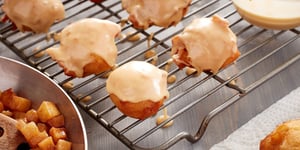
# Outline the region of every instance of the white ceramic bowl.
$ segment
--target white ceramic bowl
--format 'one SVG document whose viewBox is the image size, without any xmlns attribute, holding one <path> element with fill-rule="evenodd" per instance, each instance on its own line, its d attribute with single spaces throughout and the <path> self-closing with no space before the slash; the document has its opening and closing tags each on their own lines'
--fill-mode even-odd
<svg viewBox="0 0 300 150">
<path fill-rule="evenodd" d="M 83 121 L 79 112 L 76 106 L 64 91 L 56 84 L 49 78 L 32 67 L 11 59 L 0 56 L 0 90 L 5 90 L 11 88 L 20 96 L 25 97 L 32 100 L 33 108 L 37 108 L 43 100 L 53 101 L 58 107 L 62 113 L 65 117 L 65 125 L 69 139 L 72 143 L 72 150 L 87 150 L 87 139 L 85 127 Z"/>
<path fill-rule="evenodd" d="M 232 0 L 233 3 L 236 8 L 237 12 L 246 20 L 250 23 L 257 26 L 269 29 L 275 29 L 282 30 L 294 28 L 300 26 L 300 0 Z"/>
</svg>

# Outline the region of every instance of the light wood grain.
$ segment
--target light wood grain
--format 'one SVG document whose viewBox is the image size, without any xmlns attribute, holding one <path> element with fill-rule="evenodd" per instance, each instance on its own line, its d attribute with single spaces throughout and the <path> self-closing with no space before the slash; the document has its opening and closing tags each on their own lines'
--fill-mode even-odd
<svg viewBox="0 0 300 150">
<path fill-rule="evenodd" d="M 0 149 L 2 150 L 6 149 L 7 150 L 16 150 L 18 146 L 22 143 L 26 142 L 26 141 L 21 133 L 17 130 L 16 125 L 16 123 L 17 121 L 1 113 L 0 114 L 0 127 L 3 128 L 4 132 L 2 136 L 0 138 Z"/>
</svg>

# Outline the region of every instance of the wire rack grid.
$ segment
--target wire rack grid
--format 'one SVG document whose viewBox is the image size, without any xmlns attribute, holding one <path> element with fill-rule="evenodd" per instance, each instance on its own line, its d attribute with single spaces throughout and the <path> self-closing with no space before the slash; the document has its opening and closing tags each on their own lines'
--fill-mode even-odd
<svg viewBox="0 0 300 150">
<path fill-rule="evenodd" d="M 140 60 L 151 62 L 154 58 L 144 59 L 144 53 L 153 48 L 158 56 L 157 66 L 163 70 L 170 57 L 171 42 L 171 38 L 182 31 L 185 26 L 192 20 L 199 17 L 208 17 L 217 14 L 227 19 L 230 23 L 230 27 L 238 38 L 238 46 L 242 56 L 235 63 L 221 70 L 215 75 L 208 72 L 204 72 L 199 76 L 187 75 L 173 64 L 170 69 L 169 75 L 174 75 L 178 78 L 175 83 L 169 85 L 170 97 L 159 110 L 158 114 L 162 114 L 163 108 L 168 108 L 168 112 L 171 117 L 159 125 L 155 125 L 155 116 L 145 120 L 138 120 L 127 117 L 120 113 L 110 100 L 108 95 L 105 90 L 106 72 L 98 75 L 89 76 L 84 78 L 72 78 L 65 76 L 62 69 L 47 55 L 39 55 L 46 49 L 53 46 L 57 46 L 59 43 L 48 39 L 46 34 L 37 35 L 29 32 L 23 33 L 13 29 L 13 26 L 9 23 L 2 23 L 0 27 L 0 39 L 6 46 L 20 57 L 28 64 L 36 68 L 51 78 L 64 88 L 65 90 L 77 104 L 81 108 L 119 140 L 131 149 L 166 149 L 177 143 L 181 140 L 185 139 L 192 143 L 197 142 L 204 134 L 211 120 L 216 116 L 250 93 L 255 89 L 272 78 L 280 72 L 299 60 L 300 55 L 299 49 L 289 49 L 289 47 L 295 46 L 299 41 L 300 32 L 298 28 L 284 31 L 273 31 L 264 29 L 251 25 L 240 17 L 230 0 L 193 0 L 187 14 L 179 24 L 175 26 L 167 28 L 161 28 L 153 26 L 146 30 L 137 30 L 127 21 L 122 28 L 122 33 L 128 35 L 122 39 L 117 39 L 116 44 L 118 48 L 118 66 L 133 60 Z M 60 22 L 55 23 L 51 28 L 51 32 L 57 33 L 69 24 L 80 19 L 91 17 L 110 20 L 117 23 L 122 23 L 124 18 L 127 18 L 128 14 L 122 9 L 121 2 L 116 0 L 108 0 L 98 4 L 89 1 L 63 0 L 66 12 L 66 18 Z M 259 73 L 255 73 L 253 78 L 253 70 L 260 67 L 261 63 L 272 63 L 272 67 Z M 168 129 L 162 129 L 162 126 L 173 120 L 176 123 Z M 186 122 L 191 113 L 199 117 L 192 122 Z M 136 35 L 140 36 L 140 40 L 131 42 L 127 40 Z M 275 60 L 274 55 L 282 55 L 282 60 Z M 192 129 L 187 130 L 186 125 L 193 125 Z M 65 87 L 66 83 L 72 83 L 72 87 Z M 153 35 L 152 39 L 148 41 L 149 35 Z M 85 101 L 86 97 L 91 97 L 91 100 Z M 243 80 L 249 78 L 250 75 L 252 80 Z M 166 137 L 163 140 L 157 137 Z M 201 108 L 201 112 L 196 110 Z"/>
</svg>

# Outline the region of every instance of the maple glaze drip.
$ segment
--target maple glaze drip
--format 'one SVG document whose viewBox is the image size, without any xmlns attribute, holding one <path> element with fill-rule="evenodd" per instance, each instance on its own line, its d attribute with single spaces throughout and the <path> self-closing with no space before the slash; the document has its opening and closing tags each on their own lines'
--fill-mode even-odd
<svg viewBox="0 0 300 150">
<path fill-rule="evenodd" d="M 157 125 L 161 124 L 161 123 L 170 118 L 170 117 L 167 113 L 167 108 L 164 108 L 163 111 L 163 115 L 159 115 L 161 116 L 157 117 L 156 122 Z M 172 126 L 174 123 L 174 121 L 172 120 L 170 121 L 162 127 L 166 128 Z"/>
</svg>

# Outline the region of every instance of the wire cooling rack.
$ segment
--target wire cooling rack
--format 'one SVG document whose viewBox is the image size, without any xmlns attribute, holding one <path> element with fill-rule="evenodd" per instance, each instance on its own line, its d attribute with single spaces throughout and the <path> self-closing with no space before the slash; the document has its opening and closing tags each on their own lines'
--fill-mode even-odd
<svg viewBox="0 0 300 150">
<path fill-rule="evenodd" d="M 299 60 L 300 56 L 299 49 L 291 48 L 296 46 L 299 41 L 300 32 L 298 28 L 284 31 L 273 31 L 260 28 L 252 25 L 242 19 L 236 11 L 230 0 L 193 0 L 187 14 L 178 25 L 164 29 L 154 26 L 146 30 L 140 30 L 134 29 L 130 23 L 126 22 L 122 29 L 122 34 L 127 34 L 126 38 L 119 39 L 115 42 L 118 48 L 118 66 L 133 60 L 142 60 L 150 62 L 155 58 L 144 59 L 144 53 L 151 49 L 154 49 L 158 57 L 156 65 L 163 70 L 170 56 L 171 42 L 171 38 L 182 31 L 185 26 L 193 19 L 199 17 L 208 17 L 217 14 L 227 19 L 230 23 L 230 27 L 238 38 L 238 46 L 242 56 L 235 63 L 224 69 L 220 70 L 218 74 L 214 75 L 208 72 L 204 72 L 199 76 L 187 75 L 173 64 L 170 69 L 169 75 L 174 75 L 178 78 L 175 83 L 169 85 L 170 97 L 159 110 L 158 114 L 163 114 L 162 109 L 167 108 L 168 112 L 171 117 L 160 125 L 155 125 L 155 116 L 145 120 L 138 120 L 127 117 L 120 113 L 112 103 L 108 95 L 105 90 L 106 72 L 101 74 L 87 77 L 81 79 L 65 76 L 62 69 L 46 54 L 42 54 L 44 50 L 50 47 L 58 45 L 59 43 L 48 39 L 46 34 L 36 35 L 28 32 L 21 33 L 14 29 L 10 23 L 2 23 L 0 27 L 0 39 L 6 46 L 20 57 L 28 64 L 36 68 L 51 78 L 64 88 L 74 101 L 88 114 L 118 139 L 127 146 L 132 149 L 166 149 L 177 143 L 181 140 L 185 139 L 192 143 L 198 141 L 202 137 L 213 118 L 228 108 L 255 89 L 295 62 Z M 108 0 L 98 4 L 89 1 L 69 0 L 63 0 L 66 12 L 66 18 L 62 21 L 54 24 L 51 28 L 51 32 L 59 32 L 67 25 L 79 19 L 93 17 L 103 19 L 107 19 L 120 24 L 129 15 L 122 9 L 120 0 Z M 244 80 L 250 76 L 249 72 L 253 73 L 255 68 L 259 68 L 262 63 L 271 63 L 270 68 L 255 74 L 250 80 Z M 189 117 L 191 112 L 196 113 L 197 119 L 193 122 L 186 122 L 185 118 Z M 167 129 L 162 129 L 162 126 L 174 119 L 175 124 L 171 127 Z M 190 131 L 182 124 L 189 124 L 198 129 Z M 138 41 L 128 41 L 128 39 L 137 34 L 140 38 Z M 275 60 L 276 55 L 282 55 L 281 60 Z M 167 134 L 168 139 L 162 140 L 160 137 Z M 148 42 L 148 37 L 153 34 L 153 38 Z M 87 101 L 87 97 L 92 98 Z M 222 97 L 216 95 L 223 95 Z"/>
</svg>

